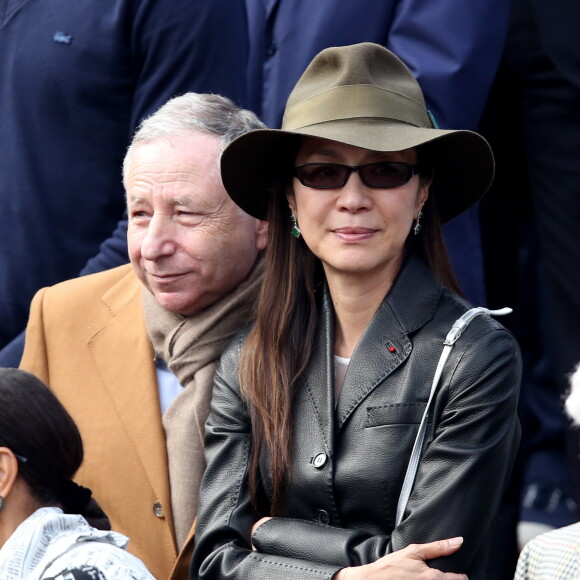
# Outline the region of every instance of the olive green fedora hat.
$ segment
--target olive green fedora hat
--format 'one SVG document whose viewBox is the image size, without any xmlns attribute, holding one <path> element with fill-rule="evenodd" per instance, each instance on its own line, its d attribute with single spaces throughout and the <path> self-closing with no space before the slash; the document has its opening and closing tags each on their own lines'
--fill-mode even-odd
<svg viewBox="0 0 580 580">
<path fill-rule="evenodd" d="M 221 169 L 224 186 L 233 200 L 251 216 L 265 219 L 272 178 L 290 175 L 299 141 L 304 136 L 318 137 L 375 151 L 388 152 L 420 147 L 433 170 L 432 192 L 441 221 L 445 222 L 460 214 L 483 196 L 493 179 L 494 169 L 493 155 L 487 141 L 477 133 L 463 130 L 442 130 L 435 127 L 432 115 L 427 111 L 421 89 L 406 65 L 390 51 L 377 44 L 363 43 L 325 49 L 314 58 L 299 80 L 288 99 L 281 130 L 255 130 L 240 136 L 225 149 L 221 159 Z"/>
</svg>

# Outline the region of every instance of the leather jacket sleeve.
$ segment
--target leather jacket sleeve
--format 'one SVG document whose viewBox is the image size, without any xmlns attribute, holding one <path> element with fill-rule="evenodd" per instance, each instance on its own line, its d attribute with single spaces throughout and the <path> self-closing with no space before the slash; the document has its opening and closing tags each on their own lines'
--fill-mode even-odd
<svg viewBox="0 0 580 580">
<path fill-rule="evenodd" d="M 329 565 L 301 559 L 267 554 L 251 550 L 250 527 L 261 517 L 252 508 L 248 483 L 248 469 L 251 445 L 250 419 L 246 406 L 239 395 L 237 356 L 240 347 L 239 343 L 225 351 L 216 373 L 210 414 L 206 426 L 206 456 L 207 466 L 202 483 L 198 512 L 195 549 L 190 570 L 190 579 L 228 579 L 243 578 L 248 580 L 261 579 L 293 580 L 297 578 L 330 579 L 343 566 Z"/>
<path fill-rule="evenodd" d="M 262 524 L 251 539 L 260 552 L 333 563 L 345 567 L 369 563 L 388 553 L 414 543 L 464 535 L 464 546 L 453 556 L 429 563 L 434 567 L 446 571 L 460 572 L 470 569 L 490 529 L 504 489 L 519 441 L 520 431 L 516 411 L 519 377 L 518 350 L 510 333 L 496 329 L 459 344 L 458 350 L 448 362 L 450 367 L 436 404 L 430 439 L 421 458 L 419 470 L 403 521 L 392 533 L 375 535 L 352 529 L 347 530 L 308 521 L 285 518 L 275 518 Z"/>
</svg>

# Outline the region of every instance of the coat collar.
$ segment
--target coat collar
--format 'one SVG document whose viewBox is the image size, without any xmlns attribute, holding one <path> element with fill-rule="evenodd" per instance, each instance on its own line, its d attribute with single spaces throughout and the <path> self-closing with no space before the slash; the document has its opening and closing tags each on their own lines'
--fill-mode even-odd
<svg viewBox="0 0 580 580">
<path fill-rule="evenodd" d="M 369 393 L 387 378 L 412 352 L 412 343 L 409 336 L 432 319 L 443 287 L 419 257 L 410 255 L 404 264 L 390 292 L 383 301 L 359 340 L 351 359 L 335 411 L 333 390 L 334 378 L 334 313 L 328 287 L 324 287 L 320 313 L 316 345 L 312 355 L 305 384 L 309 397 L 318 410 L 319 422 L 330 450 L 335 423 L 339 431 L 347 419 Z"/>
<path fill-rule="evenodd" d="M 434 274 L 418 256 L 411 254 L 407 259 L 392 288 L 385 300 L 389 305 L 405 333 L 410 334 L 425 325 L 433 317 L 442 292 L 442 285 L 437 279 Z"/>
</svg>

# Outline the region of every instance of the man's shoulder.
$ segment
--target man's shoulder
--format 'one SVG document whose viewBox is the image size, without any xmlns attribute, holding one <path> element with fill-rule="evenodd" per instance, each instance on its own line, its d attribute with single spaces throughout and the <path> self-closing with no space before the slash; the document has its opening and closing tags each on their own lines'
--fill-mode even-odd
<svg viewBox="0 0 580 580">
<path fill-rule="evenodd" d="M 82 299 L 83 301 L 90 297 L 100 296 L 117 287 L 122 291 L 140 288 L 140 283 L 129 263 L 115 268 L 92 274 L 67 280 L 42 290 L 44 294 L 49 296 L 53 299 L 58 298 L 65 298 L 68 300 Z"/>
<path fill-rule="evenodd" d="M 139 295 L 141 284 L 130 265 L 124 265 L 116 268 L 93 274 L 68 280 L 43 289 L 38 292 L 33 303 L 32 311 L 36 313 L 40 307 L 45 315 L 52 315 L 59 319 L 62 317 L 69 318 L 74 312 L 76 317 L 81 312 L 91 313 L 91 317 L 97 316 L 99 312 L 117 312 Z"/>
</svg>

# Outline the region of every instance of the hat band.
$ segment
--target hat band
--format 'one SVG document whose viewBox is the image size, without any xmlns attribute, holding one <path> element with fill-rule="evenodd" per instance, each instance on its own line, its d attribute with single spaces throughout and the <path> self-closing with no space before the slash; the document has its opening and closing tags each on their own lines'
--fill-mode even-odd
<svg viewBox="0 0 580 580">
<path fill-rule="evenodd" d="M 284 116 L 282 130 L 295 130 L 311 125 L 330 121 L 360 118 L 385 118 L 399 121 L 419 127 L 431 128 L 432 126 L 425 107 L 416 101 L 402 95 L 370 85 L 343 85 L 315 95 L 291 107 Z"/>
</svg>

